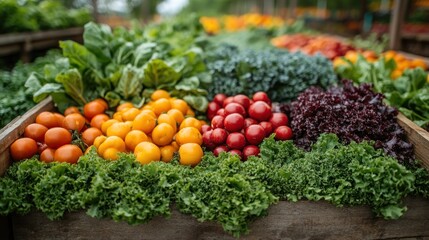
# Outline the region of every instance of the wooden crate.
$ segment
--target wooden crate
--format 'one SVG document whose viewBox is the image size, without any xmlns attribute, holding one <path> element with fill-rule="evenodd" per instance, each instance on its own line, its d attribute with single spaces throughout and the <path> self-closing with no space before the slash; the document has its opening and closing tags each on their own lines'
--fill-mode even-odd
<svg viewBox="0 0 429 240">
<path fill-rule="evenodd" d="M 264 218 L 258 218 L 250 226 L 251 231 L 249 235 L 245 235 L 242 239 L 429 239 L 429 201 L 419 198 L 408 198 L 405 202 L 408 208 L 406 214 L 398 220 L 389 221 L 374 217 L 369 208 L 365 206 L 338 208 L 331 204 L 322 201 L 318 202 L 302 201 L 295 203 L 282 201 L 270 208 L 268 216 Z M 13 235 L 14 239 L 159 239 L 234 239 L 231 235 L 225 233 L 219 224 L 211 222 L 200 223 L 193 217 L 181 214 L 173 207 L 172 216 L 168 218 L 157 217 L 146 224 L 131 226 L 122 222 L 117 223 L 109 219 L 98 219 L 87 216 L 84 211 L 80 211 L 66 214 L 62 220 L 54 221 L 48 220 L 44 214 L 36 211 L 24 216 L 14 215 L 0 219 L 5 225 L 0 226 L 0 239 L 8 239 Z M 51 99 L 46 99 L 22 116 L 18 117 L 0 131 L 0 172 L 2 176 L 11 163 L 8 148 L 12 142 L 22 134 L 26 126 L 34 121 L 39 112 L 55 110 Z M 425 131 L 400 114 L 397 121 L 405 130 L 409 139 L 415 146 L 415 152 L 424 167 L 429 169 L 429 133 Z"/>
</svg>

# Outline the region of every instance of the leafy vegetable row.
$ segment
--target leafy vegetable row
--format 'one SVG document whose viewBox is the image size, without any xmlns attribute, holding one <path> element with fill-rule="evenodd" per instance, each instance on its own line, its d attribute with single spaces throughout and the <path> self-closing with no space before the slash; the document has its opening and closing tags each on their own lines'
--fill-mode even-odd
<svg viewBox="0 0 429 240">
<path fill-rule="evenodd" d="M 375 149 L 367 142 L 342 145 L 334 134 L 321 136 L 308 153 L 294 146 L 292 141 L 276 142 L 272 136 L 261 144 L 261 157 L 251 157 L 244 163 L 238 157 L 224 153 L 217 157 L 207 153 L 200 164 L 192 169 L 178 164 L 177 158 L 172 164 L 157 162 L 146 165 L 137 163 L 133 154 L 122 154 L 117 161 L 106 161 L 98 156 L 95 150 L 83 156 L 77 164 L 57 163 L 46 164 L 37 160 L 27 160 L 13 165 L 8 171 L 5 177 L 0 179 L 0 214 L 7 214 L 13 212 L 24 214 L 35 208 L 47 214 L 50 219 L 58 219 L 67 211 L 86 209 L 88 215 L 95 217 L 110 217 L 117 221 L 125 221 L 131 224 L 143 223 L 159 215 L 166 216 L 170 215 L 170 207 L 174 203 L 181 212 L 190 214 L 203 221 L 217 221 L 229 232 L 236 236 L 248 232 L 248 223 L 256 217 L 265 215 L 269 206 L 280 199 L 295 201 L 302 199 L 316 200 L 325 200 L 340 206 L 365 204 L 371 206 L 375 213 L 389 219 L 400 217 L 406 209 L 401 203 L 401 199 L 408 194 L 421 194 L 428 197 L 429 182 L 428 173 L 422 169 L 407 169 L 392 158 L 385 156 L 383 152 Z"/>
</svg>

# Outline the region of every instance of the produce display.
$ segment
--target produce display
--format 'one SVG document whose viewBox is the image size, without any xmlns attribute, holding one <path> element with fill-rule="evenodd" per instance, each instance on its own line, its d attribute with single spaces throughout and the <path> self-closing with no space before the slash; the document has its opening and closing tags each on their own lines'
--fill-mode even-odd
<svg viewBox="0 0 429 240">
<path fill-rule="evenodd" d="M 332 60 L 339 56 L 343 56 L 349 51 L 354 49 L 354 47 L 334 37 L 328 36 L 314 36 L 303 34 L 293 34 L 291 35 L 285 35 L 277 37 L 272 39 L 271 42 L 275 47 L 288 49 L 293 52 L 300 51 L 307 54 L 312 55 L 319 53 L 327 58 Z"/>
<path fill-rule="evenodd" d="M 24 76 L 28 76 L 25 93 L 26 102 L 31 96 L 36 103 L 51 95 L 56 107 L 55 111 L 38 113 L 34 122 L 25 127 L 24 134 L 11 144 L 10 152 L 13 163 L 0 180 L 0 214 L 26 214 L 34 210 L 42 211 L 49 219 L 56 220 L 71 211 L 84 210 L 89 216 L 136 224 L 145 223 L 158 216 L 169 217 L 172 207 L 201 221 L 213 221 L 221 224 L 225 231 L 237 237 L 250 232 L 249 224 L 255 219 L 266 215 L 270 206 L 279 201 L 322 200 L 341 206 L 368 205 L 376 216 L 386 219 L 398 219 L 408 210 L 402 201 L 407 195 L 429 198 L 429 172 L 419 166 L 413 150 L 396 118 L 399 110 L 422 126 L 429 123 L 429 83 L 420 63 L 410 63 L 398 78 L 392 79 L 392 73 L 403 60 L 396 54 L 391 60 L 386 52 L 382 57 L 369 51 L 352 59 L 353 49 L 322 37 L 313 49 L 334 46 L 335 54 L 329 55 L 331 60 L 345 54 L 346 58 L 332 62 L 324 56 L 276 49 L 266 42 L 266 48 L 239 46 L 216 42 L 220 34 L 213 37 L 206 36 L 201 25 L 194 25 L 191 18 L 181 22 L 156 24 L 141 28 L 137 27 L 112 29 L 108 26 L 91 23 L 85 25 L 84 44 L 68 41 L 60 42 L 62 53 L 37 61 L 35 66 L 2 73 L 6 76 L 1 86 L 7 89 L 8 83 L 17 80 L 16 91 L 22 91 Z M 249 24 L 262 24 L 256 15 L 247 15 Z M 241 37 L 244 31 L 233 33 Z"/>
<path fill-rule="evenodd" d="M 221 17 L 201 17 L 200 21 L 204 28 L 205 32 L 212 34 L 217 34 L 223 30 L 230 32 L 238 31 L 244 29 L 253 27 L 262 28 L 270 28 L 282 26 L 285 22 L 281 18 L 268 15 L 263 15 L 255 13 L 251 13 L 238 16 L 228 15 Z"/>
<path fill-rule="evenodd" d="M 91 20 L 91 13 L 87 8 L 73 9 L 68 9 L 59 1 L 51 0 L 31 1 L 2 0 L 0 3 L 0 23 L 0 33 L 21 32 L 55 29 L 63 29 L 65 28 L 82 26 Z"/>
</svg>

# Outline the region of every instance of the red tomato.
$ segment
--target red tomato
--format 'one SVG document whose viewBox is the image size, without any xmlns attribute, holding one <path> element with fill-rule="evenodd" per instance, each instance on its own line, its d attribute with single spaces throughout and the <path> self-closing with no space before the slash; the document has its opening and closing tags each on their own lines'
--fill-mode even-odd
<svg viewBox="0 0 429 240">
<path fill-rule="evenodd" d="M 103 114 L 106 109 L 104 104 L 99 101 L 92 101 L 86 104 L 85 104 L 83 109 L 84 115 L 88 120 L 90 120 L 95 116 L 99 114 Z"/>
<path fill-rule="evenodd" d="M 275 138 L 278 140 L 288 140 L 292 139 L 293 134 L 292 129 L 287 126 L 281 126 L 275 129 Z"/>
<path fill-rule="evenodd" d="M 54 161 L 72 163 L 77 163 L 78 160 L 83 154 L 82 150 L 77 146 L 75 145 L 69 144 L 65 144 L 67 145 L 64 145 L 55 150 L 54 159 Z"/>
<path fill-rule="evenodd" d="M 236 133 L 230 133 L 227 138 L 226 142 L 228 147 L 231 149 L 237 149 L 239 150 L 243 149 L 246 144 L 246 140 L 245 136 L 241 133 Z"/>
<path fill-rule="evenodd" d="M 270 122 L 272 125 L 273 129 L 277 129 L 275 128 L 282 126 L 286 126 L 288 123 L 288 118 L 286 114 L 282 113 L 273 113 L 272 117 L 270 118 Z"/>
<path fill-rule="evenodd" d="M 223 146 L 219 146 L 214 149 L 213 152 L 215 156 L 220 156 L 218 155 L 222 152 L 226 152 L 228 151 L 228 147 L 225 145 L 221 145 Z"/>
<path fill-rule="evenodd" d="M 223 106 L 224 100 L 228 97 L 224 94 L 216 94 L 214 97 L 213 101 L 217 103 L 218 105 Z"/>
<path fill-rule="evenodd" d="M 222 108 L 218 110 L 216 114 L 217 115 L 224 117 L 226 116 L 226 113 L 224 108 Z"/>
<path fill-rule="evenodd" d="M 258 92 L 253 95 L 252 99 L 254 102 L 258 101 L 262 101 L 267 103 L 267 104 L 271 105 L 271 101 L 268 96 L 265 92 Z"/>
<path fill-rule="evenodd" d="M 233 113 L 237 113 L 243 115 L 241 116 L 246 116 L 246 111 L 243 106 L 237 103 L 229 103 L 229 104 L 225 106 L 225 111 L 226 115 L 228 115 Z"/>
<path fill-rule="evenodd" d="M 225 129 L 221 128 L 217 128 L 215 129 L 214 129 L 210 136 L 210 140 L 216 145 L 220 145 L 224 143 L 226 143 L 225 142 L 227 138 L 228 134 Z"/>
<path fill-rule="evenodd" d="M 229 132 L 237 132 L 241 131 L 242 128 L 243 130 L 244 122 L 245 121 L 243 116 L 237 113 L 233 113 L 229 115 L 224 119 L 224 128 Z"/>
<path fill-rule="evenodd" d="M 91 127 L 82 132 L 82 141 L 88 146 L 94 145 L 93 144 L 96 137 L 100 136 L 104 134 L 97 128 Z"/>
<path fill-rule="evenodd" d="M 215 148 L 216 146 L 211 140 L 211 135 L 213 131 L 214 130 L 208 130 L 210 131 L 206 131 L 202 136 L 203 140 L 203 145 L 207 148 L 211 150 Z"/>
<path fill-rule="evenodd" d="M 55 149 L 47 148 L 40 154 L 40 160 L 46 163 L 49 163 L 54 161 Z"/>
<path fill-rule="evenodd" d="M 251 125 L 256 124 L 257 124 L 259 123 L 255 120 L 251 118 L 246 118 L 245 120 L 243 129 L 245 129 Z"/>
<path fill-rule="evenodd" d="M 268 122 L 264 121 L 258 124 L 263 127 L 265 132 L 265 136 L 268 137 L 272 132 L 273 134 L 273 126 L 271 122 Z"/>
<path fill-rule="evenodd" d="M 50 148 L 56 149 L 66 144 L 70 144 L 72 140 L 72 136 L 70 132 L 64 128 L 56 127 L 48 130 L 45 134 L 45 142 L 48 146 Z"/>
<path fill-rule="evenodd" d="M 210 125 L 204 124 L 206 125 L 202 125 L 201 129 L 201 133 L 203 133 L 203 134 L 208 131 L 213 129 L 211 127 Z"/>
<path fill-rule="evenodd" d="M 228 105 L 228 104 L 233 102 L 233 97 L 231 96 L 232 97 L 227 97 L 224 101 L 222 107 L 224 107 L 225 109 L 226 105 Z"/>
<path fill-rule="evenodd" d="M 256 119 L 254 120 L 263 121 L 267 121 L 271 118 L 272 114 L 271 107 L 266 103 L 262 101 L 255 101 L 249 108 L 248 112 L 250 117 Z"/>
<path fill-rule="evenodd" d="M 62 122 L 57 121 L 60 119 L 53 113 L 49 112 L 41 112 L 36 118 L 36 123 L 43 125 L 48 128 L 59 127 L 63 126 L 62 125 Z"/>
<path fill-rule="evenodd" d="M 215 102 L 211 102 L 208 104 L 207 113 L 207 118 L 210 120 L 216 115 L 218 110 L 222 107 Z"/>
<path fill-rule="evenodd" d="M 12 157 L 15 161 L 17 161 L 33 157 L 38 151 L 38 147 L 36 142 L 34 139 L 23 137 L 25 138 L 16 139 L 18 140 L 14 141 L 10 147 L 10 153 Z"/>
<path fill-rule="evenodd" d="M 261 143 L 265 137 L 265 131 L 263 127 L 255 124 L 248 127 L 245 131 L 245 136 L 248 142 L 253 145 L 257 145 Z"/>
<path fill-rule="evenodd" d="M 233 149 L 228 152 L 232 155 L 237 155 L 241 158 L 239 159 L 242 159 L 242 152 L 240 150 L 236 149 Z"/>
<path fill-rule="evenodd" d="M 214 129 L 219 128 L 223 128 L 224 126 L 224 117 L 220 116 L 216 116 L 212 119 L 211 124 L 211 128 Z"/>
<path fill-rule="evenodd" d="M 38 142 L 43 142 L 44 140 L 44 136 L 48 128 L 43 125 L 37 123 L 33 123 L 29 125 L 24 129 L 24 136 L 32 139 Z"/>
<path fill-rule="evenodd" d="M 242 94 L 240 94 L 233 97 L 233 102 L 237 103 L 241 105 L 246 109 L 248 109 L 250 105 L 250 99 L 246 96 Z"/>
<path fill-rule="evenodd" d="M 250 156 L 257 156 L 260 152 L 259 148 L 257 146 L 249 145 L 245 147 L 244 147 L 242 151 L 243 159 L 246 160 Z"/>
</svg>

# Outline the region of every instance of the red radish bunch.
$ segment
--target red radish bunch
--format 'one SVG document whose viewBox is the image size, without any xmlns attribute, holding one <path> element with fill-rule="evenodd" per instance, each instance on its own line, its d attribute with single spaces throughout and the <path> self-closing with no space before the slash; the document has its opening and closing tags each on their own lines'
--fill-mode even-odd
<svg viewBox="0 0 429 240">
<path fill-rule="evenodd" d="M 287 116 L 283 113 L 272 113 L 271 101 L 265 92 L 256 92 L 251 99 L 244 95 L 239 95 L 227 97 L 225 94 L 217 94 L 209 104 L 207 112 L 207 117 L 211 122 L 211 126 L 203 126 L 203 143 L 205 147 L 213 151 L 216 156 L 225 151 L 238 155 L 245 160 L 250 156 L 259 154 L 259 149 L 258 145 L 262 142 L 264 138 L 275 132 L 276 140 L 288 140 L 292 138 L 292 130 L 287 126 L 289 122 Z"/>
</svg>

